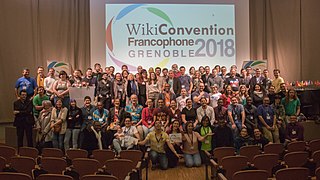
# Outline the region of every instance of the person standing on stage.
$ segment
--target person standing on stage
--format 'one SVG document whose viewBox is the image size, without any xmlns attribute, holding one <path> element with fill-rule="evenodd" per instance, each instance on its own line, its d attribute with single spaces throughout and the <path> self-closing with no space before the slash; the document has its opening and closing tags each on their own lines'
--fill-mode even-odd
<svg viewBox="0 0 320 180">
<path fill-rule="evenodd" d="M 18 147 L 22 147 L 23 145 L 23 141 L 24 133 L 26 132 L 27 139 L 27 143 L 29 147 L 33 147 L 32 130 L 35 123 L 34 117 L 33 114 L 33 105 L 31 101 L 27 98 L 28 95 L 26 90 L 21 90 L 19 93 L 19 99 L 14 102 L 14 113 L 15 117 L 13 125 L 16 127 L 17 133 L 17 138 Z"/>
</svg>

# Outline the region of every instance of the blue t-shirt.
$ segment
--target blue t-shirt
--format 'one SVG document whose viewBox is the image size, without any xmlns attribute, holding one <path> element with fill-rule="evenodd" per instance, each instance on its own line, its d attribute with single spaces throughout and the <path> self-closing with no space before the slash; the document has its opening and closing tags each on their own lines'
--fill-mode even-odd
<svg viewBox="0 0 320 180">
<path fill-rule="evenodd" d="M 260 105 L 257 110 L 258 116 L 262 116 L 262 117 L 268 126 L 273 126 L 273 124 L 274 114 L 275 114 L 273 109 L 270 105 L 266 106 L 264 105 Z M 264 125 L 259 120 L 259 125 L 262 126 Z"/>
<path fill-rule="evenodd" d="M 179 79 L 181 83 L 181 88 L 183 88 L 187 90 L 188 92 L 190 90 L 190 86 L 191 80 L 190 76 L 186 75 L 182 76 L 180 76 Z"/>
<path fill-rule="evenodd" d="M 125 111 L 131 114 L 132 118 L 132 120 L 134 123 L 138 123 L 140 121 L 142 112 L 143 106 L 137 104 L 136 108 L 133 107 L 131 103 L 129 106 L 128 104 L 125 108 Z"/>
<path fill-rule="evenodd" d="M 19 92 L 22 90 L 26 90 L 28 95 L 32 95 L 34 94 L 34 90 L 38 87 L 35 79 L 30 77 L 26 78 L 25 77 L 21 77 L 16 81 L 15 88 L 17 88 Z"/>
<path fill-rule="evenodd" d="M 103 109 L 102 114 L 101 115 L 99 109 L 96 109 L 93 113 L 93 120 L 95 121 L 99 121 L 101 124 L 107 122 L 108 117 L 109 113 L 110 112 L 106 109 Z"/>
<path fill-rule="evenodd" d="M 229 110 L 227 111 L 232 113 L 232 116 L 235 123 L 237 121 L 242 122 L 242 118 L 241 115 L 242 117 L 241 113 L 244 112 L 244 108 L 243 105 L 239 104 L 233 105 L 234 104 L 230 104 L 227 109 Z"/>
</svg>

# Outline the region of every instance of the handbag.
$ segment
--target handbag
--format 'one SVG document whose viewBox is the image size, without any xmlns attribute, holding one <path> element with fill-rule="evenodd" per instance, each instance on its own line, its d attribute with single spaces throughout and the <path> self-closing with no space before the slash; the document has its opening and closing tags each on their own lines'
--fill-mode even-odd
<svg viewBox="0 0 320 180">
<path fill-rule="evenodd" d="M 55 126 L 54 124 L 53 131 L 55 133 L 59 133 L 61 131 L 62 125 L 63 124 L 56 124 Z"/>
</svg>

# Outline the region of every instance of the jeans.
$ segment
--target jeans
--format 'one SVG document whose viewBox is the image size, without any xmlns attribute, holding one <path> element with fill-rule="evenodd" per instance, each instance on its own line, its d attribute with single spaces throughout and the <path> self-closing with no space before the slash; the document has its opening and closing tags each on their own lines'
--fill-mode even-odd
<svg viewBox="0 0 320 180">
<path fill-rule="evenodd" d="M 121 141 L 120 140 L 115 138 L 114 140 L 113 138 L 113 145 L 116 152 L 116 154 L 118 154 L 119 155 L 122 149 L 121 148 Z"/>
<path fill-rule="evenodd" d="M 150 128 L 150 129 L 143 125 L 142 124 L 143 133 L 143 137 L 140 137 L 144 139 L 148 134 L 154 130 L 154 127 Z"/>
<path fill-rule="evenodd" d="M 58 148 L 62 150 L 63 150 L 64 138 L 64 134 L 54 133 L 53 132 L 52 142 L 53 148 Z"/>
<path fill-rule="evenodd" d="M 151 150 L 149 154 L 150 154 L 150 158 L 151 160 L 153 165 L 157 164 L 158 162 L 160 166 L 160 167 L 162 170 L 166 170 L 168 167 L 168 159 L 165 153 L 161 153 Z"/>
<path fill-rule="evenodd" d="M 242 126 L 242 122 L 240 121 L 236 121 L 234 122 L 236 126 L 236 128 L 234 129 L 232 129 L 232 125 L 230 122 L 229 126 L 232 130 L 234 138 L 235 139 L 239 134 L 241 130 Z"/>
<path fill-rule="evenodd" d="M 201 166 L 201 157 L 199 152 L 195 154 L 184 154 L 184 156 L 185 162 L 187 167 L 191 167 L 195 166 L 197 167 Z"/>
<path fill-rule="evenodd" d="M 67 150 L 71 147 L 69 147 L 70 143 L 70 140 L 72 136 L 72 148 L 77 149 L 78 147 L 78 141 L 80 130 L 81 129 L 67 129 L 65 135 L 64 142 L 64 146 L 65 150 Z"/>
</svg>

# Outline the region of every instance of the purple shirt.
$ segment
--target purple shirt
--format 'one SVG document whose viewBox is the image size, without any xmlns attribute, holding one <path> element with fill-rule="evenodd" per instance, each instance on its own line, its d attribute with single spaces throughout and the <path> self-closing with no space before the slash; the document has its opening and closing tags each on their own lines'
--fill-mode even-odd
<svg viewBox="0 0 320 180">
<path fill-rule="evenodd" d="M 286 131 L 286 139 L 292 140 L 293 139 L 297 139 L 299 141 L 304 141 L 304 127 L 298 122 L 294 123 L 288 123 Z"/>
</svg>

